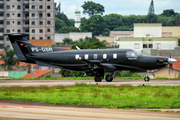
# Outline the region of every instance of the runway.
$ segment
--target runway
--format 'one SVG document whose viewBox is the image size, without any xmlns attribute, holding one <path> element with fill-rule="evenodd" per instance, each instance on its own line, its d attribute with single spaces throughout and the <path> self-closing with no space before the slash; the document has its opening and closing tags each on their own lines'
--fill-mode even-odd
<svg viewBox="0 0 180 120">
<path fill-rule="evenodd" d="M 75 85 L 77 83 L 84 83 L 94 85 L 97 83 L 93 81 L 95 80 L 0 80 L 0 87 L 3 86 L 40 86 L 44 85 L 47 86 L 58 86 L 56 85 L 64 86 Z M 146 85 L 157 86 L 155 85 L 164 86 L 162 85 L 169 86 L 179 86 L 180 84 L 180 80 L 152 80 L 148 82 L 146 82 L 143 80 L 120 80 L 116 79 L 112 82 L 106 82 L 104 79 L 103 81 L 98 83 L 100 85 L 116 85 L 114 86 L 126 85 L 124 84 L 129 85 L 135 86 L 144 85 L 142 84 Z"/>
<path fill-rule="evenodd" d="M 61 105 L 45 105 L 41 103 L 27 102 L 22 101 L 4 100 L 0 100 L 0 120 L 29 120 L 27 119 L 36 120 L 98 120 L 116 120 L 114 119 L 123 120 L 150 120 L 154 119 L 167 120 L 179 120 L 180 116 L 180 113 L 160 112 L 153 112 L 145 110 L 140 109 L 138 110 L 133 110 L 113 109 L 97 108 L 83 106 Z M 74 85 L 77 83 L 83 83 L 95 85 L 96 83 L 92 80 L 0 80 L 0 87 L 5 86 L 39 86 L 43 85 L 50 86 L 56 86 L 58 85 L 63 86 Z M 145 82 L 142 80 L 117 80 L 117 79 L 112 82 L 107 82 L 103 81 L 98 85 L 113 85 L 117 86 L 126 84 L 136 86 L 145 84 L 146 85 L 151 85 L 153 86 L 158 85 L 162 85 L 175 86 L 180 85 L 180 80 L 152 80 L 149 82 Z M 180 109 L 163 109 L 165 110 L 160 110 L 163 111 L 180 111 Z"/>
<path fill-rule="evenodd" d="M 157 112 L 153 112 L 140 110 L 129 110 L 115 109 L 95 108 L 82 107 L 70 106 L 64 106 L 58 105 L 60 106 L 40 105 L 35 105 L 23 104 L 3 102 L 0 102 L 0 119 L 3 120 L 29 120 L 27 119 L 36 120 L 98 120 L 116 120 L 114 119 L 123 120 L 150 120 L 154 119 L 167 120 L 179 120 L 180 116 L 180 114 L 178 113 Z"/>
</svg>

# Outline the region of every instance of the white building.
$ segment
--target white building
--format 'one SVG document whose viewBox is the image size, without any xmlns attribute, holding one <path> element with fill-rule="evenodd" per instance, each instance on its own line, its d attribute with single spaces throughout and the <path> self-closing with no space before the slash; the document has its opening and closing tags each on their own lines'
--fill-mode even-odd
<svg viewBox="0 0 180 120">
<path fill-rule="evenodd" d="M 81 23 L 81 14 L 80 10 L 76 9 L 75 12 L 75 27 L 79 28 Z"/>
<path fill-rule="evenodd" d="M 62 43 L 64 38 L 70 38 L 74 41 L 81 39 L 79 38 L 86 39 L 84 38 L 88 37 L 92 38 L 92 32 L 69 32 L 71 33 L 59 34 L 55 34 L 55 43 Z"/>
<path fill-rule="evenodd" d="M 134 37 L 162 37 L 162 23 L 152 23 L 154 24 L 150 23 L 134 23 Z"/>
<path fill-rule="evenodd" d="M 151 54 L 151 49 L 166 50 L 173 50 L 175 46 L 176 48 L 178 45 L 178 43 L 177 38 L 146 38 L 140 37 L 142 38 L 121 38 L 117 43 L 119 44 L 119 48 L 124 49 L 132 49 L 140 53 L 149 54 Z"/>
<path fill-rule="evenodd" d="M 110 37 L 112 37 L 113 36 L 115 41 L 121 38 L 133 37 L 134 31 L 110 31 Z"/>
<path fill-rule="evenodd" d="M 140 53 L 149 54 L 151 54 L 151 49 L 164 50 L 173 50 L 175 46 L 176 48 L 178 45 L 178 39 L 176 37 L 172 37 L 164 38 L 162 36 L 162 24 L 160 23 L 144 23 L 146 24 L 140 23 L 135 23 L 134 26 L 134 37 L 130 38 L 118 38 L 118 40 L 114 42 L 118 42 L 116 43 L 119 44 L 119 48 L 132 49 Z"/>
</svg>

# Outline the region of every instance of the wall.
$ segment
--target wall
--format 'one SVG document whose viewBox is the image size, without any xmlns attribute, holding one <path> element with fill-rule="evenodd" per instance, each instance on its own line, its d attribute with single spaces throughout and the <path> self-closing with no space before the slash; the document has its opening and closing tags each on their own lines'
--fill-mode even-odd
<svg viewBox="0 0 180 120">
<path fill-rule="evenodd" d="M 174 68 L 172 72 L 172 68 L 169 75 L 169 68 L 167 67 L 164 68 L 162 68 L 154 72 L 155 73 L 155 77 L 159 77 L 172 78 L 176 78 L 180 77 L 180 71 L 175 69 Z"/>
<path fill-rule="evenodd" d="M 55 34 L 55 41 L 54 39 L 55 43 L 62 43 L 64 38 L 70 38 L 74 41 L 79 40 L 81 37 L 83 39 L 87 37 L 91 37 L 92 39 L 92 32 L 76 32 L 78 33 L 74 32 L 70 32 L 68 35 L 68 33 L 64 34 Z"/>
<path fill-rule="evenodd" d="M 170 53 L 172 57 L 175 58 L 180 58 L 180 49 L 168 50 L 160 50 L 152 49 L 151 51 L 151 55 L 156 56 L 161 56 L 170 57 Z"/>
<path fill-rule="evenodd" d="M 140 53 L 141 53 L 143 42 L 142 38 L 121 38 L 117 43 L 119 44 L 119 48 L 124 49 L 132 49 Z M 139 48 L 138 49 L 134 47 L 134 44 L 139 44 Z"/>
<path fill-rule="evenodd" d="M 77 32 L 79 33 L 74 32 L 70 32 L 69 34 L 69 38 L 70 38 L 74 41 L 81 39 L 79 38 L 86 39 L 84 38 L 88 37 L 92 38 L 92 32 Z"/>
<path fill-rule="evenodd" d="M 172 33 L 170 32 L 163 32 L 162 35 L 162 37 L 172 37 Z"/>
<path fill-rule="evenodd" d="M 160 23 L 151 23 L 153 24 L 150 23 L 146 23 L 148 24 L 144 23 L 140 24 L 142 23 L 134 23 L 134 37 L 162 37 L 162 24 Z"/>
<path fill-rule="evenodd" d="M 49 46 L 50 47 L 51 46 L 53 41 L 51 40 L 30 40 L 30 42 L 32 45 L 39 46 Z"/>
<path fill-rule="evenodd" d="M 63 39 L 65 38 L 69 38 L 69 34 L 67 33 L 63 34 L 55 34 L 55 41 L 54 39 L 55 43 L 63 43 Z"/>
<path fill-rule="evenodd" d="M 19 78 L 29 73 L 26 71 L 10 71 L 9 73 L 9 77 L 12 78 Z"/>
<path fill-rule="evenodd" d="M 9 77 L 8 74 L 9 76 L 8 71 L 0 71 L 0 78 L 8 78 Z"/>
<path fill-rule="evenodd" d="M 128 37 L 133 37 L 134 35 L 133 36 L 134 32 L 135 31 L 110 31 L 110 36 L 113 36 L 115 41 L 116 40 L 117 40 L 121 38 Z"/>
<path fill-rule="evenodd" d="M 180 26 L 173 26 L 175 27 L 171 26 L 169 27 L 162 27 L 162 32 L 165 33 L 163 32 L 168 32 L 172 33 L 172 37 L 176 37 L 180 38 Z"/>
<path fill-rule="evenodd" d="M 142 51 L 145 54 L 151 54 L 151 49 L 157 49 L 157 48 L 161 50 L 166 49 L 171 49 L 171 50 L 178 46 L 177 38 L 122 38 L 118 41 L 116 42 L 119 44 L 119 48 L 124 49 L 122 48 L 127 49 L 132 49 L 136 51 L 141 53 Z M 147 45 L 151 44 L 153 45 L 152 48 L 143 48 L 143 44 L 147 44 Z M 135 44 L 139 44 L 139 48 L 135 48 Z M 160 45 L 158 48 L 157 45 Z"/>
<path fill-rule="evenodd" d="M 114 37 L 113 36 L 111 37 L 99 36 L 97 36 L 95 37 L 101 41 L 106 40 L 108 44 L 109 43 L 114 43 Z"/>
</svg>

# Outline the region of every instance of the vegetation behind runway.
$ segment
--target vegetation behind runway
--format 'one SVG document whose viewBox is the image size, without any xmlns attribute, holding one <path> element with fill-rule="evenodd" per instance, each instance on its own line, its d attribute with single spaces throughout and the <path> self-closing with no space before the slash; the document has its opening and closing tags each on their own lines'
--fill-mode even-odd
<svg viewBox="0 0 180 120">
<path fill-rule="evenodd" d="M 0 87 L 0 99 L 9 99 L 25 101 L 36 101 L 46 103 L 55 104 L 78 105 L 98 106 L 102 107 L 111 108 L 180 108 L 180 86 L 145 86 L 145 88 L 142 86 L 120 85 L 122 86 L 99 86 L 98 88 L 94 85 L 87 85 L 84 83 L 78 83 L 74 86 L 59 86 L 49 87 L 45 86 L 35 87 L 21 87 L 17 86 L 9 87 Z"/>
</svg>

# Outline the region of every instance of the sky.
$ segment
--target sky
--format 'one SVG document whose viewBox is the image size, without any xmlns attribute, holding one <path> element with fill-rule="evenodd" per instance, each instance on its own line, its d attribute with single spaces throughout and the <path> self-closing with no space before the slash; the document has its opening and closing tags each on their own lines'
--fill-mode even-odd
<svg viewBox="0 0 180 120">
<path fill-rule="evenodd" d="M 115 13 L 123 15 L 133 15 L 131 14 L 138 15 L 147 15 L 148 13 L 149 8 L 151 1 L 152 0 L 88 0 L 93 2 L 98 3 L 104 6 L 105 10 L 105 11 L 104 15 L 112 13 Z M 82 5 L 84 4 L 84 0 L 53 0 L 56 2 L 61 2 L 61 11 L 65 13 L 66 14 L 68 18 L 75 18 L 75 14 L 74 13 L 77 8 L 80 10 L 81 10 L 81 17 L 87 17 L 87 15 L 84 15 L 82 12 L 83 10 L 81 6 Z M 162 10 L 170 9 L 174 9 L 174 11 L 180 13 L 180 0 L 153 0 L 154 2 L 155 15 L 156 14 L 160 14 L 164 11 Z"/>
</svg>

